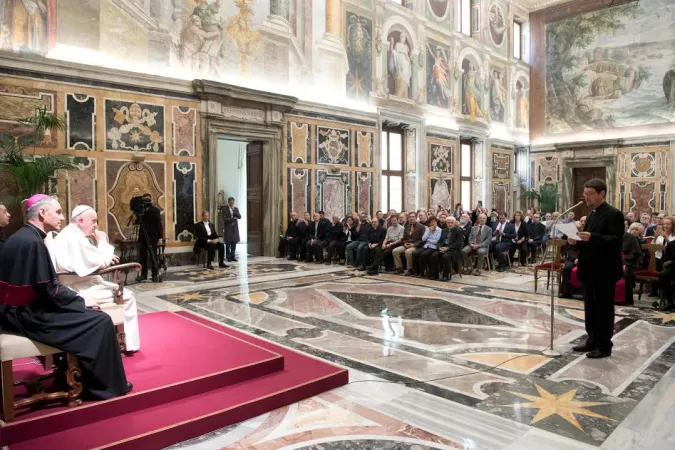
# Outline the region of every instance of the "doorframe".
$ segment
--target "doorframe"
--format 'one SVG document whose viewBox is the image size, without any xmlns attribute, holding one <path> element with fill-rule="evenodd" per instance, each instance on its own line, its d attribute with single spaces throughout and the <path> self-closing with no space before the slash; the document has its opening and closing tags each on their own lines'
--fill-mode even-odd
<svg viewBox="0 0 675 450">
<path fill-rule="evenodd" d="M 574 169 L 579 168 L 583 168 L 604 167 L 606 174 L 607 193 L 606 198 L 607 203 L 611 205 L 615 205 L 616 195 L 616 155 L 603 155 L 601 156 L 573 156 L 562 159 L 563 172 L 562 179 L 561 199 L 559 199 L 559 209 L 564 210 L 576 203 L 573 198 L 574 192 Z"/>
<path fill-rule="evenodd" d="M 217 207 L 217 143 L 219 139 L 227 139 L 247 142 L 260 141 L 263 145 L 263 209 L 265 213 L 262 236 L 262 248 L 264 256 L 273 256 L 276 251 L 275 235 L 282 222 L 282 191 L 280 187 L 282 182 L 281 140 L 282 136 L 282 128 L 248 123 L 243 125 L 219 118 L 209 117 L 205 119 L 206 139 L 203 148 L 203 184 L 206 188 L 203 193 L 203 204 L 211 211 L 215 211 Z"/>
</svg>

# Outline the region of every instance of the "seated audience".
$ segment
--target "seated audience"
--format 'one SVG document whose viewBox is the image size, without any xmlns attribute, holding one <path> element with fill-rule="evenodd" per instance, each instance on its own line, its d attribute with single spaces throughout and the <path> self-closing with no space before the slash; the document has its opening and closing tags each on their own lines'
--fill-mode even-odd
<svg viewBox="0 0 675 450">
<path fill-rule="evenodd" d="M 473 273 L 475 275 L 480 275 L 480 271 L 484 266 L 484 258 L 488 256 L 493 232 L 491 228 L 486 225 L 487 216 L 482 212 L 478 217 L 478 222 L 472 229 L 468 241 L 468 245 L 463 248 L 462 250 L 464 257 L 464 263 L 463 265 L 465 273 L 470 274 L 471 272 L 470 256 L 472 252 L 475 252 L 477 257 L 477 266 Z"/>
<path fill-rule="evenodd" d="M 412 271 L 413 267 L 413 253 L 417 247 L 421 245 L 423 235 L 425 231 L 425 227 L 417 221 L 417 217 L 416 213 L 412 211 L 408 213 L 408 219 L 404 229 L 403 245 L 396 248 L 392 252 L 395 268 L 394 273 L 402 273 L 403 269 L 402 256 L 405 255 L 406 261 L 406 267 L 408 271 Z"/>
<path fill-rule="evenodd" d="M 422 225 L 426 227 L 429 225 L 428 220 L 429 215 L 428 214 L 426 211 L 422 210 L 420 210 L 418 214 L 418 222 Z"/>
<path fill-rule="evenodd" d="M 298 260 L 302 261 L 306 259 L 305 251 L 306 247 L 306 242 L 311 239 L 309 228 L 314 226 L 309 212 L 304 212 L 303 220 L 299 220 L 297 225 L 300 238 L 298 254 Z"/>
<path fill-rule="evenodd" d="M 516 231 L 513 223 L 507 222 L 506 212 L 500 212 L 498 221 L 493 227 L 492 241 L 490 245 L 490 250 L 498 264 L 496 270 L 502 273 L 508 265 L 508 262 L 506 261 L 505 254 L 510 251 L 513 241 L 516 237 Z"/>
<path fill-rule="evenodd" d="M 543 240 L 546 230 L 546 228 L 544 224 L 540 222 L 540 214 L 534 213 L 530 222 L 527 224 L 528 228 L 527 247 L 530 255 L 529 262 L 534 263 L 536 258 L 537 249 L 544 244 Z"/>
<path fill-rule="evenodd" d="M 98 229 L 98 220 L 96 211 L 91 207 L 81 204 L 72 211 L 70 224 L 54 237 L 50 233 L 45 241 L 51 256 L 54 267 L 57 272 L 72 272 L 72 275 L 62 275 L 58 278 L 60 282 L 80 295 L 85 301 L 85 307 L 95 307 L 107 303 L 111 304 L 115 301 L 114 294 L 118 287 L 117 283 L 108 282 L 99 275 L 91 275 L 96 271 L 119 263 L 119 257 L 114 254 L 115 248 L 109 244 L 107 235 Z M 124 307 L 124 327 L 126 348 L 127 352 L 134 352 L 140 349 L 140 337 L 136 299 L 131 289 L 124 289 L 123 293 Z"/>
<path fill-rule="evenodd" d="M 344 226 L 338 215 L 333 215 L 330 229 L 327 238 L 328 245 L 327 246 L 327 258 L 324 264 L 330 264 L 333 262 L 337 262 L 339 257 L 337 249 L 344 247 L 343 243 L 346 237 L 343 230 Z"/>
<path fill-rule="evenodd" d="M 86 308 L 84 299 L 75 292 L 59 282 L 48 250 L 43 241 L 49 232 L 60 230 L 63 216 L 61 207 L 57 199 L 41 194 L 35 194 L 25 202 L 25 216 L 27 223 L 6 241 L 0 261 L 0 329 L 8 332 L 19 333 L 33 340 L 76 356 L 83 373 L 81 379 L 84 390 L 94 397 L 100 399 L 107 399 L 128 393 L 133 387 L 126 379 L 114 325 L 109 315 L 101 311 Z"/>
<path fill-rule="evenodd" d="M 463 236 L 464 240 L 463 247 L 468 245 L 468 241 L 471 230 L 473 225 L 468 215 L 465 211 L 460 217 L 458 226 L 459 230 Z M 447 220 L 446 223 L 447 225 Z"/>
<path fill-rule="evenodd" d="M 310 237 L 305 243 L 305 250 L 306 262 L 312 262 L 313 256 L 317 262 L 323 262 L 323 251 L 329 244 L 328 236 L 331 229 L 331 223 L 326 219 L 321 217 L 321 212 L 317 213 L 314 213 L 314 220 L 311 226 L 308 230 Z"/>
<path fill-rule="evenodd" d="M 655 228 L 654 233 L 655 238 L 653 243 L 659 245 L 666 245 L 675 239 L 675 217 L 664 217 L 658 221 L 661 223 Z M 663 266 L 662 251 L 655 252 L 656 264 L 656 270 L 661 271 Z M 652 296 L 658 296 L 658 287 L 656 283 L 651 283 L 650 294 Z"/>
<path fill-rule="evenodd" d="M 625 216 L 626 220 L 628 220 L 629 224 L 636 222 L 636 217 L 634 212 L 632 211 L 628 211 Z"/>
<path fill-rule="evenodd" d="M 446 220 L 448 216 L 447 212 L 441 211 L 437 216 L 438 227 L 442 230 L 446 228 L 447 227 Z"/>
<path fill-rule="evenodd" d="M 386 229 L 386 234 L 382 245 L 378 248 L 375 251 L 369 266 L 367 268 L 367 275 L 378 275 L 380 264 L 392 255 L 393 250 L 402 244 L 404 233 L 404 228 L 403 224 L 406 219 L 405 213 L 401 213 L 396 223 Z"/>
<path fill-rule="evenodd" d="M 351 243 L 353 239 L 352 236 L 352 230 L 358 226 L 354 224 L 352 216 L 348 216 L 344 221 L 339 224 L 341 226 L 342 238 L 339 240 L 331 239 L 328 248 L 328 253 L 329 261 L 342 264 L 344 262 L 346 255 L 346 246 Z"/>
<path fill-rule="evenodd" d="M 345 250 L 346 262 L 347 266 L 359 267 L 356 263 L 364 248 L 367 247 L 367 237 L 366 232 L 367 228 L 371 226 L 367 215 L 362 214 L 356 226 L 352 231 L 352 242 L 347 245 Z"/>
<path fill-rule="evenodd" d="M 298 220 L 297 213 L 293 211 L 290 215 L 290 219 L 287 226 L 285 234 L 280 237 L 278 248 L 278 257 L 286 257 L 288 251 L 288 259 L 292 261 L 296 259 L 301 236 L 300 235 L 300 230 L 298 226 Z"/>
<path fill-rule="evenodd" d="M 384 216 L 382 211 L 378 210 L 376 213 L 376 216 L 379 222 L 380 227 L 381 226 L 384 226 L 385 222 Z"/>
<path fill-rule="evenodd" d="M 441 235 L 441 230 L 437 225 L 437 221 L 436 217 L 432 216 L 427 219 L 429 224 L 422 237 L 422 246 L 416 249 L 413 253 L 413 263 L 414 273 L 420 276 L 424 276 L 425 269 L 428 267 L 430 258 L 438 249 L 438 245 Z"/>
<path fill-rule="evenodd" d="M 659 274 L 659 286 L 661 290 L 662 301 L 661 305 L 661 309 L 671 311 L 675 310 L 675 294 L 673 288 L 673 284 L 675 281 L 675 240 L 669 242 L 664 250 L 662 259 L 663 263 L 663 268 Z"/>
<path fill-rule="evenodd" d="M 391 209 L 387 212 L 387 217 L 384 224 L 385 229 L 387 229 L 392 226 L 394 226 L 397 222 L 398 224 L 398 215 L 395 210 Z"/>
<path fill-rule="evenodd" d="M 622 252 L 624 267 L 625 295 L 625 302 L 628 306 L 633 304 L 633 295 L 636 279 L 636 271 L 640 269 L 643 254 L 639 239 L 644 230 L 642 224 L 638 222 L 634 222 L 629 226 L 623 240 Z"/>
<path fill-rule="evenodd" d="M 644 237 L 650 224 L 650 214 L 646 212 L 643 212 L 640 216 L 640 222 L 643 226 L 644 231 L 642 236 Z"/>
<path fill-rule="evenodd" d="M 516 236 L 512 241 L 513 244 L 508 255 L 512 261 L 516 250 L 518 250 L 520 266 L 526 266 L 528 249 L 528 226 L 523 220 L 523 215 L 521 211 L 516 211 L 513 216 L 513 220 L 510 222 L 514 225 Z"/>
<path fill-rule="evenodd" d="M 207 249 L 207 269 L 213 269 L 212 262 L 217 249 L 218 255 L 219 267 L 223 268 L 228 267 L 225 263 L 225 245 L 220 241 L 214 224 L 210 222 L 210 215 L 209 211 L 204 211 L 202 214 L 202 221 L 195 224 L 194 228 L 196 240 L 193 249 L 196 254 L 202 249 Z"/>
<path fill-rule="evenodd" d="M 371 221 L 370 227 L 365 231 L 366 245 L 365 249 L 362 252 L 357 261 L 359 271 L 366 271 L 368 262 L 373 260 L 376 252 L 379 250 L 385 238 L 386 230 L 380 223 L 376 216 Z"/>
<path fill-rule="evenodd" d="M 453 266 L 461 262 L 462 258 L 462 249 L 464 245 L 464 236 L 453 215 L 446 218 L 446 228 L 442 230 L 440 240 L 438 244 L 439 250 L 432 255 L 429 268 L 430 274 L 430 278 L 434 279 L 438 277 L 439 262 L 441 267 L 441 281 L 451 280 Z M 461 214 L 466 216 L 466 213 Z"/>
</svg>

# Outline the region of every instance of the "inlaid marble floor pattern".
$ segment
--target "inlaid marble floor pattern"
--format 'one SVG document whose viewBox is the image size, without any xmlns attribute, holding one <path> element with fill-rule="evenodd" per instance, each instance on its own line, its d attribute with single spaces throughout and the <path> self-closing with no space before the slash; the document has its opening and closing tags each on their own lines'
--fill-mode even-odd
<svg viewBox="0 0 675 450">
<path fill-rule="evenodd" d="M 617 307 L 613 357 L 592 361 L 571 351 L 571 347 L 585 338 L 582 301 L 556 299 L 553 332 L 555 349 L 563 353 L 558 359 L 544 356 L 541 352 L 550 346 L 551 318 L 545 276 L 536 295 L 533 276 L 526 268 L 502 274 L 492 273 L 479 277 L 467 276 L 443 282 L 384 274 L 371 278 L 340 266 L 298 263 L 270 258 L 243 258 L 222 274 L 193 267 L 171 269 L 164 283 L 130 286 L 137 294 L 141 312 L 183 309 L 350 369 L 350 385 L 171 447 L 178 449 L 533 449 L 675 449 L 675 368 L 675 314 L 656 313 L 648 309 Z"/>
</svg>

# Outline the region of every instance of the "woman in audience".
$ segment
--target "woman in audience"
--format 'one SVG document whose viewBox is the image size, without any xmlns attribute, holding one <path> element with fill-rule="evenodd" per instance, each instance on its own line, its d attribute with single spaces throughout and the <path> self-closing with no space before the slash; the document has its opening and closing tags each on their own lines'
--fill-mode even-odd
<svg viewBox="0 0 675 450">
<path fill-rule="evenodd" d="M 341 241 L 329 244 L 329 258 L 339 264 L 344 265 L 346 256 L 346 247 L 355 240 L 354 233 L 358 225 L 354 223 L 352 216 L 348 216 L 343 224 L 343 232 L 345 239 Z"/>
<path fill-rule="evenodd" d="M 633 305 L 633 294 L 635 286 L 636 277 L 635 272 L 641 268 L 642 258 L 643 254 L 639 240 L 639 236 L 643 233 L 644 229 L 643 225 L 638 222 L 633 222 L 628 228 L 623 240 L 623 247 L 622 251 L 624 267 L 625 295 L 625 305 Z"/>
<path fill-rule="evenodd" d="M 516 238 L 512 240 L 513 244 L 511 247 L 509 257 L 513 260 L 514 255 L 516 250 L 518 250 L 519 256 L 519 261 L 521 266 L 525 266 L 527 261 L 527 241 L 528 233 L 526 224 L 523 221 L 523 212 L 519 210 L 514 213 L 512 222 L 516 230 Z"/>
<path fill-rule="evenodd" d="M 422 238 L 423 246 L 417 249 L 413 253 L 413 263 L 415 273 L 420 276 L 424 276 L 425 269 L 428 267 L 431 256 L 438 250 L 438 246 L 441 236 L 441 229 L 437 225 L 437 219 L 432 216 L 428 220 L 428 226 Z M 438 275 L 436 270 L 436 277 Z"/>
</svg>

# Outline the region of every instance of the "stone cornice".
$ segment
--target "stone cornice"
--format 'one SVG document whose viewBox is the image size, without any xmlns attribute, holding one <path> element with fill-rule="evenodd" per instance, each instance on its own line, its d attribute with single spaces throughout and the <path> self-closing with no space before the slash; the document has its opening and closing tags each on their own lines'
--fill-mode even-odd
<svg viewBox="0 0 675 450">
<path fill-rule="evenodd" d="M 261 91 L 233 85 L 207 80 L 193 80 L 192 85 L 195 94 L 202 100 L 213 101 L 217 101 L 223 104 L 234 104 L 241 105 L 245 103 L 255 105 L 263 104 L 272 106 L 275 109 L 284 112 L 291 110 L 297 104 L 298 98 L 294 97 L 265 91 Z"/>
</svg>

